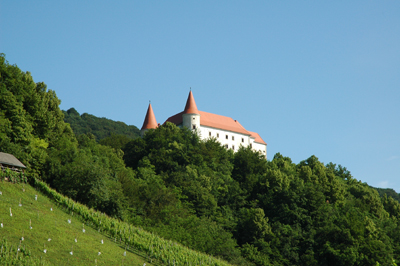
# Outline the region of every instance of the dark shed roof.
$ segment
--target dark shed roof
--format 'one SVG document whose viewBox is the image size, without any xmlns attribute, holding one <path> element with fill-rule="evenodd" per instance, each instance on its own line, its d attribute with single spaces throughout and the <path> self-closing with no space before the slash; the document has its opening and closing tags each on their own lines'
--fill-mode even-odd
<svg viewBox="0 0 400 266">
<path fill-rule="evenodd" d="M 11 154 L 0 152 L 0 164 L 4 164 L 13 166 L 21 168 L 26 168 L 26 166 L 19 161 L 16 157 Z"/>
</svg>

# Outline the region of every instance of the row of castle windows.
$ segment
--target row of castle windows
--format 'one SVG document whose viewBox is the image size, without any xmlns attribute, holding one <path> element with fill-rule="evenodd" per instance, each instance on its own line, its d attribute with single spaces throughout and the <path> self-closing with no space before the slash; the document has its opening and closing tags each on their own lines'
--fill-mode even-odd
<svg viewBox="0 0 400 266">
<path fill-rule="evenodd" d="M 235 150 L 235 146 L 233 144 L 232 146 L 232 150 Z M 193 125 L 192 128 L 195 129 L 196 129 L 196 125 Z M 244 143 L 244 138 L 241 138 L 242 143 Z M 210 131 L 209 134 L 210 138 L 212 135 L 212 134 Z M 228 135 L 227 134 L 225 135 L 226 139 L 228 139 Z M 217 138 L 219 138 L 219 133 L 217 133 Z M 252 148 L 252 144 L 249 144 L 250 148 Z M 225 147 L 228 148 L 228 144 L 226 144 Z M 234 136 L 232 136 L 232 140 L 234 140 Z M 265 151 L 264 152 L 265 154 Z"/>
<path fill-rule="evenodd" d="M 225 148 L 228 149 L 229 148 L 228 144 L 225 144 Z M 233 144 L 232 146 L 232 150 L 235 150 L 235 146 Z M 264 153 L 266 152 L 263 150 L 259 150 L 259 152 Z M 252 146 L 250 143 L 250 148 L 252 148 Z"/>
<path fill-rule="evenodd" d="M 228 149 L 229 148 L 228 144 L 225 144 L 225 148 Z M 259 150 L 259 152 L 264 153 L 265 153 L 265 150 Z M 233 144 L 232 146 L 232 150 L 235 150 L 235 146 Z M 250 148 L 252 148 L 252 144 L 250 144 Z"/>
<path fill-rule="evenodd" d="M 229 139 L 228 135 L 226 133 L 225 138 L 228 139 Z M 213 136 L 212 135 L 211 131 L 210 133 L 209 131 L 209 137 Z M 241 139 L 242 143 L 244 143 L 244 138 Z M 219 133 L 217 133 L 217 138 L 219 138 Z M 232 140 L 234 141 L 234 136 L 232 136 Z"/>
<path fill-rule="evenodd" d="M 192 129 L 196 129 L 196 125 L 194 125 L 193 124 Z M 244 138 L 241 139 L 242 143 L 244 143 Z M 212 134 L 211 133 L 210 131 L 209 134 L 210 138 Z M 217 133 L 217 138 L 219 138 L 219 133 Z M 228 135 L 226 133 L 226 139 L 228 139 Z M 232 140 L 234 141 L 234 136 L 232 136 Z M 250 146 L 251 148 L 251 143 Z M 233 148 L 234 150 L 234 145 Z"/>
<path fill-rule="evenodd" d="M 228 144 L 225 144 L 225 148 L 228 149 L 229 148 Z M 235 150 L 235 146 L 233 144 L 232 146 L 232 150 Z M 252 144 L 250 144 L 250 148 L 252 148 Z M 261 150 L 260 149 L 260 151 L 261 151 Z M 264 152 L 265 154 L 265 151 Z"/>
<path fill-rule="evenodd" d="M 227 143 L 226 145 L 225 143 L 225 148 L 228 149 L 229 148 Z M 235 150 L 235 146 L 233 144 L 232 146 L 232 150 Z"/>
</svg>

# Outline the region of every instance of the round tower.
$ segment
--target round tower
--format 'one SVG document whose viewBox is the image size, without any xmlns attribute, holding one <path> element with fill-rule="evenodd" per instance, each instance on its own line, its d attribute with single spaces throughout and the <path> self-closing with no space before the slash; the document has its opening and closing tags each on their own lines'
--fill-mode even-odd
<svg viewBox="0 0 400 266">
<path fill-rule="evenodd" d="M 193 96 L 192 91 L 190 91 L 187 101 L 184 111 L 182 115 L 183 121 L 183 126 L 195 131 L 199 131 L 200 129 L 200 114 L 198 110 Z"/>
</svg>

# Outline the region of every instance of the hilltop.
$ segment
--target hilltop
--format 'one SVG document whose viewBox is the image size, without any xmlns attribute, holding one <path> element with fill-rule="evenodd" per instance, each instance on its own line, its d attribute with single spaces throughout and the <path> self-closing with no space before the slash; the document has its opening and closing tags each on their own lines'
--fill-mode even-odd
<svg viewBox="0 0 400 266">
<path fill-rule="evenodd" d="M 130 139 L 136 138 L 140 136 L 140 130 L 135 126 L 131 125 L 127 125 L 123 122 L 115 121 L 105 118 L 101 118 L 90 114 L 84 113 L 81 115 L 73 108 L 71 108 L 66 111 L 62 111 L 64 115 L 64 122 L 69 123 L 72 129 L 77 136 L 83 134 L 91 133 L 95 136 L 97 141 L 104 139 L 113 135 L 123 135 Z"/>
</svg>

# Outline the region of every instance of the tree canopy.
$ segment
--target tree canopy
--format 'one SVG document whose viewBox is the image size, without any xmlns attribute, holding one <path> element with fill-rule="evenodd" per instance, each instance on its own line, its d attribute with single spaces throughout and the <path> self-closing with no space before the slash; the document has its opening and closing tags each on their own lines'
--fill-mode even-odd
<svg viewBox="0 0 400 266">
<path fill-rule="evenodd" d="M 115 121 L 105 118 L 100 118 L 90 114 L 84 113 L 81 115 L 77 112 L 75 108 L 71 108 L 66 111 L 62 111 L 64 115 L 64 121 L 69 124 L 76 135 L 91 133 L 95 136 L 97 141 L 99 141 L 108 138 L 112 138 L 108 140 L 109 143 L 117 141 L 121 142 L 121 139 L 132 139 L 136 138 L 140 136 L 140 130 L 135 126 L 131 125 L 127 125 L 123 122 Z"/>
</svg>

